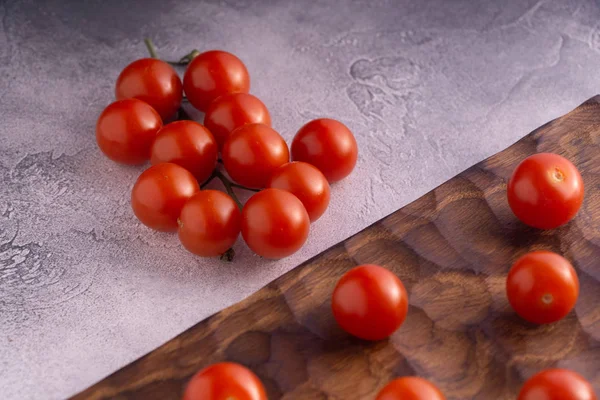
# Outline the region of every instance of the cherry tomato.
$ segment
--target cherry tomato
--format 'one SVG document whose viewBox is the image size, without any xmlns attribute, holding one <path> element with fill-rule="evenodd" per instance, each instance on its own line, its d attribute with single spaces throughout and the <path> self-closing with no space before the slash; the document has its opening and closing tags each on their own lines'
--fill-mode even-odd
<svg viewBox="0 0 600 400">
<path fill-rule="evenodd" d="M 356 141 L 351 131 L 342 123 L 332 119 L 316 119 L 303 126 L 294 137 L 291 148 L 293 161 L 304 161 L 317 167 L 326 177 L 330 183 L 338 181 L 349 175 L 354 168 L 357 160 L 358 150 Z"/>
<path fill-rule="evenodd" d="M 547 369 L 535 375 L 526 381 L 519 394 L 518 400 L 598 400 L 590 383 L 578 374 L 572 371 L 564 369 Z"/>
<path fill-rule="evenodd" d="M 280 166 L 272 175 L 267 186 L 271 188 L 281 189 L 289 192 L 295 195 L 303 204 L 312 222 L 316 221 L 326 210 L 330 199 L 330 189 L 328 181 L 318 169 L 310 164 L 302 162 L 292 162 Z"/>
<path fill-rule="evenodd" d="M 228 195 L 220 191 L 212 190 L 202 190 L 190 198 L 182 208 L 178 221 L 179 227 L 178 234 L 181 242 L 187 250 L 195 254 L 206 257 L 211 257 L 220 255 L 227 251 L 235 242 L 239 235 L 241 227 L 241 212 L 233 199 Z"/>
<path fill-rule="evenodd" d="M 528 157 L 517 166 L 509 180 L 507 192 L 509 205 L 514 213 L 523 223 L 539 229 L 552 229 L 567 223 L 576 215 L 583 201 L 584 195 L 584 185 L 580 173 L 570 161 L 559 155 L 548 153 L 540 153 Z"/>
<path fill-rule="evenodd" d="M 375 400 L 445 400 L 445 397 L 439 389 L 429 381 L 422 378 L 410 376 L 412 377 L 402 377 L 394 380 L 389 383 L 380 391 Z"/>
<path fill-rule="evenodd" d="M 151 150 L 151 160 L 152 164 L 167 162 L 175 163 L 185 168 L 193 174 L 199 182 L 204 182 L 212 173 L 216 166 L 218 155 L 218 151 L 216 142 L 210 132 L 203 126 L 196 122 L 187 120 L 173 122 L 166 125 L 159 131 L 153 144 Z"/>
<path fill-rule="evenodd" d="M 224 51 L 213 50 L 202 53 L 193 59 L 188 66 L 184 75 L 183 86 L 188 99 L 193 106 L 202 111 L 206 111 L 210 103 L 220 96 L 230 93 L 248 93 L 250 88 L 250 78 L 246 67 L 241 60 L 234 55 Z"/>
<path fill-rule="evenodd" d="M 271 119 L 267 108 L 258 98 L 250 94 L 244 93 L 230 93 L 222 96 L 218 98 L 209 105 L 204 118 L 204 124 L 212 133 L 221 149 L 229 135 L 233 130 L 243 125 L 251 123 L 259 123 L 271 126 Z"/>
<path fill-rule="evenodd" d="M 148 58 L 137 60 L 130 64 L 122 71 L 117 80 L 115 91 L 116 99 L 120 100 L 128 98 L 136 98 L 145 102 L 152 106 L 159 114 L 163 120 L 173 116 L 180 106 L 182 99 L 182 82 L 174 69 L 167 63 L 158 59 Z"/>
<path fill-rule="evenodd" d="M 388 337 L 401 326 L 405 319 L 408 311 L 408 296 L 403 284 L 395 274 L 385 268 L 375 265 L 368 264 L 356 267 L 344 274 L 335 287 L 332 298 L 332 308 L 335 319 L 344 330 L 357 337 L 367 340 L 380 340 Z"/>
<path fill-rule="evenodd" d="M 263 124 L 246 124 L 233 131 L 223 147 L 222 156 L 225 169 L 233 180 L 242 185 L 254 188 L 262 188 L 266 186 L 270 177 L 277 168 L 289 161 L 289 150 L 283 138 L 278 133 L 268 126 Z"/>
<path fill-rule="evenodd" d="M 162 163 L 150 167 L 139 176 L 132 190 L 131 203 L 134 213 L 142 223 L 151 228 L 160 231 L 174 231 L 178 228 L 177 220 L 184 205 L 199 189 L 198 183 L 191 173 L 179 165 L 168 163 Z"/>
<path fill-rule="evenodd" d="M 569 313 L 576 303 L 579 293 L 579 281 L 576 273 L 569 261 L 555 253 L 547 251 L 534 251 L 523 256 L 516 261 L 508 273 L 506 287 L 508 300 L 516 313 L 529 322 L 540 324 L 552 323 L 561 319 Z"/>
<path fill-rule="evenodd" d="M 252 196 L 243 207 L 241 232 L 246 244 L 257 254 L 265 258 L 278 259 L 291 255 L 301 248 L 308 236 L 310 223 L 309 217 L 300 200 L 291 193 L 278 189 L 269 188 L 261 191 Z"/>
<path fill-rule="evenodd" d="M 158 131 L 162 126 L 162 121 L 158 113 L 149 105 L 141 100 L 133 99 L 126 99 L 112 103 L 104 109 L 97 122 L 96 129 L 96 137 L 99 148 L 109 158 L 114 161 L 125 164 L 141 164 L 148 160 L 150 155 L 150 148 Z"/>
<path fill-rule="evenodd" d="M 183 400 L 267 400 L 267 396 L 263 385 L 259 378 L 251 371 L 247 368 L 236 363 L 226 362 L 221 362 L 210 366 L 200 371 L 194 375 L 188 384 L 184 393 Z"/>
</svg>

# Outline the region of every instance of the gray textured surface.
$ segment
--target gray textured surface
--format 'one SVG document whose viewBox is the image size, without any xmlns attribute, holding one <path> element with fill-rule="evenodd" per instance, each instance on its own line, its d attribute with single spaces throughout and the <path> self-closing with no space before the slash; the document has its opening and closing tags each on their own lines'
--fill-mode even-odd
<svg viewBox="0 0 600 400">
<path fill-rule="evenodd" d="M 166 0 L 149 2 L 52 0 L 43 2 L 0 1 L 0 374 L 0 391 L 2 399 L 41 399 L 66 397 L 149 351 L 206 316 L 243 298 L 289 269 L 421 195 L 468 166 L 500 150 L 543 123 L 566 112 L 600 91 L 600 11 L 595 1 L 371 0 L 332 2 L 233 0 L 204 2 Z M 238 257 L 232 265 L 194 257 L 182 250 L 175 236 L 151 232 L 138 224 L 129 207 L 129 191 L 140 169 L 118 166 L 102 156 L 95 145 L 94 126 L 101 109 L 113 99 L 113 84 L 121 68 L 134 59 L 145 55 L 142 37 L 153 36 L 162 56 L 174 58 L 193 47 L 226 49 L 242 57 L 252 74 L 252 91 L 270 107 L 275 126 L 289 141 L 302 123 L 317 116 L 340 118 L 356 133 L 360 150 L 359 166 L 351 178 L 333 187 L 331 208 L 313 228 L 307 245 L 293 257 L 273 263 L 262 260 L 237 243 Z"/>
</svg>

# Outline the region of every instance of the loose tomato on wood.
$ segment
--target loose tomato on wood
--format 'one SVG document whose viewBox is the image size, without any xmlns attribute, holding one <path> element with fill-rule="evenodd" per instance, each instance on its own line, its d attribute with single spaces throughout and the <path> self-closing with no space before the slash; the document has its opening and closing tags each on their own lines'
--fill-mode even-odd
<svg viewBox="0 0 600 400">
<path fill-rule="evenodd" d="M 293 160 L 306 162 L 315 166 L 323 173 L 330 183 L 338 181 L 349 175 L 354 168 L 357 161 L 358 151 L 357 144 L 353 134 L 345 125 L 338 121 L 324 118 L 311 121 L 302 127 L 295 136 L 292 143 L 291 150 Z"/>
<path fill-rule="evenodd" d="M 180 241 L 187 250 L 199 256 L 210 257 L 218 256 L 224 253 L 234 244 L 240 233 L 241 225 L 241 212 L 233 199 L 228 195 L 220 191 L 212 190 L 202 190 L 190 198 L 182 208 L 178 221 L 179 228 L 178 233 Z"/>
<path fill-rule="evenodd" d="M 594 390 L 589 382 L 580 375 L 572 371 L 565 369 L 547 369 L 533 376 L 526 381 L 519 394 L 518 400 L 597 400 Z"/>
<path fill-rule="evenodd" d="M 311 222 L 315 221 L 326 211 L 330 198 L 330 189 L 328 181 L 322 173 L 315 167 L 310 164 L 302 162 L 291 162 L 280 166 L 272 175 L 267 186 L 287 191 L 295 195 L 301 201 L 309 215 Z"/>
<path fill-rule="evenodd" d="M 287 145 L 281 135 L 265 124 L 246 124 L 233 131 L 225 143 L 222 152 L 223 165 L 232 179 L 241 185 L 253 188 L 262 188 L 266 187 L 269 179 L 276 169 L 289 161 L 289 151 Z"/>
<path fill-rule="evenodd" d="M 198 183 L 191 173 L 179 165 L 168 163 L 162 163 L 152 166 L 144 171 L 137 180 L 132 190 L 131 201 L 132 208 L 135 214 L 142 223 L 151 228 L 160 231 L 175 231 L 178 226 L 177 220 L 184 205 L 199 189 Z"/>
<path fill-rule="evenodd" d="M 335 287 L 332 298 L 332 308 L 335 319 L 342 328 L 349 333 L 359 338 L 367 340 L 380 340 L 388 337 L 400 327 L 405 320 L 408 310 L 408 296 L 403 284 L 395 274 L 380 266 L 367 264 L 356 267 L 344 274 Z"/>
<path fill-rule="evenodd" d="M 509 181 L 507 191 L 509 205 L 516 216 L 526 224 L 539 229 L 553 229 L 569 222 L 577 213 L 581 206 L 584 196 L 584 185 L 580 174 L 576 167 L 568 160 L 560 155 L 549 153 L 540 153 L 528 157 L 517 166 Z"/>
<path fill-rule="evenodd" d="M 535 251 L 527 254 L 517 260 L 508 273 L 506 284 L 507 297 L 512 307 L 521 317 L 530 322 L 538 324 L 543 324 L 555 322 L 566 316 L 573 309 L 579 294 L 579 281 L 576 273 L 569 261 L 555 253 L 547 251 Z"/>
<path fill-rule="evenodd" d="M 150 158 L 150 148 L 159 130 L 162 126 L 162 121 L 158 113 L 149 104 L 137 99 L 126 99 L 111 103 L 101 114 L 96 124 L 96 137 L 99 148 L 108 158 L 119 163 L 135 165 L 143 163 Z"/>
<path fill-rule="evenodd" d="M 434 385 L 426 379 L 410 376 L 412 377 L 402 377 L 394 380 L 389 383 L 380 391 L 375 400 L 445 400 L 445 398 L 441 391 Z"/>
<path fill-rule="evenodd" d="M 133 62 L 126 67 L 119 76 L 116 83 L 115 92 L 116 99 L 120 100 L 128 98 L 136 98 L 147 103 L 157 111 L 163 120 L 165 120 L 173 116 L 180 106 L 182 99 L 183 90 L 181 80 L 174 69 L 167 63 L 161 60 L 150 58 L 144 58 Z"/>
<path fill-rule="evenodd" d="M 184 74 L 183 85 L 185 93 L 188 99 L 193 106 L 202 111 L 206 111 L 210 103 L 220 96 L 230 93 L 248 93 L 250 88 L 250 78 L 246 67 L 241 60 L 234 55 L 224 51 L 213 50 L 202 53 L 195 57 L 188 66 Z"/>
<path fill-rule="evenodd" d="M 241 230 L 243 238 L 252 251 L 261 256 L 273 259 L 277 259 L 289 256 L 301 248 L 308 236 L 310 224 L 310 219 L 300 200 L 291 193 L 278 189 L 269 188 L 261 191 L 252 196 L 245 204 L 242 211 L 242 226 Z"/>
<path fill-rule="evenodd" d="M 158 133 L 151 149 L 151 160 L 152 164 L 167 162 L 175 163 L 183 167 L 192 173 L 199 182 L 204 182 L 211 175 L 217 164 L 218 152 L 217 144 L 212 135 L 205 127 L 195 121 L 185 120 L 170 123 L 164 126 Z"/>
<path fill-rule="evenodd" d="M 221 149 L 232 131 L 241 126 L 252 123 L 258 123 L 271 126 L 271 120 L 269 112 L 265 105 L 256 97 L 247 93 L 232 93 L 221 96 L 209 104 L 204 119 L 204 125 L 210 130 Z"/>
<path fill-rule="evenodd" d="M 194 375 L 188 384 L 184 393 L 183 400 L 267 400 L 266 392 L 262 383 L 258 377 L 251 371 L 247 368 L 237 363 L 225 362 L 221 362 L 210 366 L 200 371 Z"/>
</svg>

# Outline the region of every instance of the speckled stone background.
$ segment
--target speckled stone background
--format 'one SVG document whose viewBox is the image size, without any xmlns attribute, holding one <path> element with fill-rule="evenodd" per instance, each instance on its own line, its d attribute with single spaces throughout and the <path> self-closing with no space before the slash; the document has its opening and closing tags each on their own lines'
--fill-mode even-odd
<svg viewBox="0 0 600 400">
<path fill-rule="evenodd" d="M 596 1 L 474 0 L 445 0 L 267 1 L 255 0 L 195 1 L 12 1 L 0 0 L 0 367 L 0 397 L 4 399 L 56 399 L 73 394 L 166 341 L 205 317 L 241 299 L 298 264 L 407 203 L 476 162 L 500 150 L 538 126 L 566 112 L 600 91 L 600 9 Z M 147 55 L 141 38 L 150 35 L 165 58 L 177 58 L 193 47 L 226 49 L 242 57 L 252 75 L 252 90 L 271 110 L 275 128 L 289 141 L 300 126 L 311 118 L 326 116 L 342 120 L 355 132 L 360 148 L 360 161 L 352 177 L 334 186 L 330 210 L 313 227 L 307 245 L 293 257 L 275 262 L 258 259 L 241 243 L 236 244 L 237 258 L 232 265 L 192 256 L 181 248 L 175 236 L 153 232 L 138 224 L 129 206 L 130 188 L 141 169 L 116 165 L 101 155 L 94 141 L 95 118 L 113 98 L 113 84 L 120 70 L 130 61 Z"/>
</svg>

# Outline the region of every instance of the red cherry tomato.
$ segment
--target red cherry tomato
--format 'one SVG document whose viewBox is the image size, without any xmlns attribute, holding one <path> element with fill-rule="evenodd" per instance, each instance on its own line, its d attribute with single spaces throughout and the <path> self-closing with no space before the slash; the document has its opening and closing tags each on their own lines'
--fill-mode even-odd
<svg viewBox="0 0 600 400">
<path fill-rule="evenodd" d="M 269 112 L 265 105 L 256 97 L 250 94 L 244 93 L 234 93 L 224 95 L 216 99 L 209 105 L 204 118 L 204 123 L 216 139 L 220 149 L 222 148 L 227 138 L 233 130 L 243 125 L 251 123 L 259 123 L 271 126 L 271 120 Z"/>
<path fill-rule="evenodd" d="M 259 378 L 251 371 L 247 368 L 239 364 L 228 362 L 222 362 L 210 366 L 200 371 L 194 375 L 188 384 L 182 400 L 267 400 L 267 396 L 263 385 Z"/>
<path fill-rule="evenodd" d="M 408 296 L 403 284 L 395 274 L 380 266 L 367 264 L 356 267 L 344 274 L 335 287 L 332 298 L 332 308 L 335 319 L 344 330 L 357 337 L 367 340 L 380 340 L 388 337 L 401 326 L 405 319 L 408 311 Z"/>
<path fill-rule="evenodd" d="M 513 308 L 521 317 L 530 322 L 538 324 L 552 323 L 561 319 L 569 313 L 576 303 L 579 293 L 579 281 L 576 273 L 569 261 L 557 254 L 547 251 L 534 251 L 523 256 L 516 261 L 508 273 L 506 287 L 508 300 Z"/>
<path fill-rule="evenodd" d="M 417 377 L 401 377 L 390 382 L 380 391 L 375 400 L 445 400 L 445 397 L 437 387 L 427 380 Z"/>
<path fill-rule="evenodd" d="M 151 228 L 160 231 L 174 231 L 178 228 L 177 220 L 184 205 L 199 189 L 198 183 L 191 173 L 178 165 L 170 163 L 162 163 L 150 167 L 139 176 L 132 190 L 131 203 L 134 213 L 142 223 Z"/>
<path fill-rule="evenodd" d="M 184 75 L 183 86 L 188 99 L 193 106 L 202 111 L 206 111 L 210 103 L 220 96 L 230 93 L 248 93 L 250 88 L 250 78 L 247 70 L 242 61 L 233 54 L 222 51 L 214 50 L 202 53 L 193 59 L 188 66 Z"/>
<path fill-rule="evenodd" d="M 293 140 L 291 148 L 293 161 L 303 161 L 314 165 L 326 176 L 330 183 L 341 180 L 350 174 L 354 168 L 357 160 L 358 150 L 356 141 L 351 131 L 340 122 L 330 119 L 316 119 L 303 126 L 297 133 Z"/>
<path fill-rule="evenodd" d="M 210 257 L 221 255 L 229 249 L 235 242 L 239 235 L 241 227 L 241 212 L 233 199 L 228 195 L 220 191 L 212 190 L 202 190 L 190 198 L 182 208 L 178 221 L 179 227 L 178 234 L 181 242 L 187 250 L 199 256 Z"/>
<path fill-rule="evenodd" d="M 251 197 L 246 203 L 242 212 L 242 223 L 241 232 L 246 243 L 255 253 L 266 258 L 277 259 L 291 255 L 301 248 L 308 236 L 310 223 L 309 217 L 300 200 L 291 193 L 278 189 L 264 189 Z"/>
<path fill-rule="evenodd" d="M 535 375 L 526 381 L 519 394 L 518 400 L 598 400 L 590 383 L 578 374 L 572 371 L 564 369 L 547 369 Z"/>
<path fill-rule="evenodd" d="M 528 157 L 518 165 L 509 181 L 507 192 L 509 205 L 516 216 L 526 224 L 539 229 L 552 229 L 567 223 L 576 215 L 583 201 L 584 195 L 584 185 L 580 173 L 570 161 L 559 155 L 548 153 L 540 153 Z"/>
<path fill-rule="evenodd" d="M 241 185 L 254 188 L 262 188 L 266 186 L 270 177 L 277 168 L 289 161 L 289 150 L 283 138 L 269 126 L 261 124 L 247 124 L 233 131 L 223 147 L 222 156 L 224 167 L 232 179 Z"/>
<path fill-rule="evenodd" d="M 112 103 L 104 109 L 97 122 L 96 129 L 96 137 L 99 148 L 109 158 L 114 161 L 125 164 L 141 164 L 148 160 L 150 153 L 150 148 L 158 131 L 162 126 L 162 121 L 158 113 L 149 105 L 141 100 L 133 99 L 126 99 Z"/>
<path fill-rule="evenodd" d="M 148 58 L 137 60 L 130 64 L 122 71 L 117 80 L 115 91 L 116 99 L 120 100 L 128 98 L 136 98 L 145 102 L 152 106 L 159 114 L 163 120 L 173 116 L 180 106 L 182 99 L 182 82 L 174 69 L 167 63 L 158 59 Z"/>
<path fill-rule="evenodd" d="M 326 210 L 330 199 L 330 189 L 328 181 L 320 171 L 315 167 L 307 163 L 301 162 L 292 162 L 280 166 L 272 175 L 267 186 L 271 188 L 281 189 L 289 192 L 295 195 L 303 204 L 312 222 L 316 221 Z"/>
<path fill-rule="evenodd" d="M 151 149 L 151 160 L 152 164 L 167 162 L 175 163 L 185 168 L 193 174 L 199 182 L 204 182 L 212 173 L 216 166 L 218 155 L 218 151 L 216 142 L 210 132 L 203 126 L 196 122 L 188 120 L 183 120 L 170 123 L 164 126 L 158 133 Z"/>
</svg>

